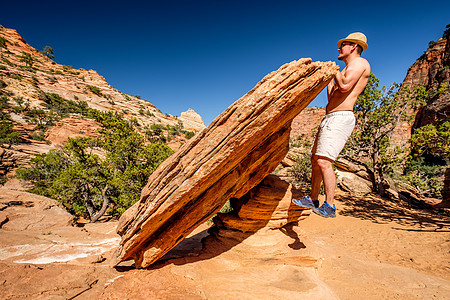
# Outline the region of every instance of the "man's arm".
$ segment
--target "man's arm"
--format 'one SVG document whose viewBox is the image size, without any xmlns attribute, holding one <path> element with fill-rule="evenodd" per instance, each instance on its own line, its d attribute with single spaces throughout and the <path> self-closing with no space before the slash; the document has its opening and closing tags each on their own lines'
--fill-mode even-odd
<svg viewBox="0 0 450 300">
<path fill-rule="evenodd" d="M 338 72 L 336 73 L 334 82 L 337 87 L 339 91 L 344 93 L 350 91 L 356 84 L 361 77 L 365 70 L 365 65 L 363 60 L 359 60 L 354 61 L 346 67 L 345 74 Z"/>
<path fill-rule="evenodd" d="M 328 99 L 329 99 L 333 92 L 335 87 L 334 79 L 332 80 L 331 80 L 327 86 L 327 93 Z M 340 73 L 339 71 L 338 73 Z"/>
</svg>

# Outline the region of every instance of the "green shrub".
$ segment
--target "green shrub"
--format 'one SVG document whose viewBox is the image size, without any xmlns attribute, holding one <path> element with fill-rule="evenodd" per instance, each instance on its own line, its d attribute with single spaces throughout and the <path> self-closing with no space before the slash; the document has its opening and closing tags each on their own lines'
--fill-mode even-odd
<svg viewBox="0 0 450 300">
<path fill-rule="evenodd" d="M 7 65 L 11 66 L 15 66 L 15 64 L 10 61 L 6 58 L 2 58 L 2 61 L 6 63 Z"/>
<path fill-rule="evenodd" d="M 186 131 L 185 134 L 185 138 L 188 139 L 193 138 L 191 137 L 195 136 L 195 133 L 191 131 Z"/>
<path fill-rule="evenodd" d="M 99 96 L 103 95 L 101 93 L 100 87 L 99 89 L 97 86 L 86 85 L 86 86 L 90 91 L 98 96 Z"/>
<path fill-rule="evenodd" d="M 6 144 L 11 145 L 20 142 L 21 138 L 21 134 L 13 130 L 13 125 L 10 114 L 3 110 L 9 108 L 8 99 L 6 96 L 1 96 L 0 99 L 1 110 L 0 111 L 0 145 Z"/>
<path fill-rule="evenodd" d="M 23 77 L 19 75 L 15 75 L 11 76 L 12 79 L 16 79 L 17 80 L 22 81 Z"/>
<path fill-rule="evenodd" d="M 42 109 L 32 108 L 32 109 L 26 112 L 25 114 L 25 118 L 28 123 L 35 124 L 38 126 L 35 128 L 44 131 L 48 128 L 54 125 L 56 121 L 60 120 L 60 117 L 53 111 L 46 111 Z"/>
<path fill-rule="evenodd" d="M 149 141 L 156 143 L 159 142 L 164 143 L 168 140 L 167 139 L 165 135 L 164 132 L 166 129 L 167 128 L 160 124 L 153 124 L 149 127 L 151 128 L 145 132 L 146 135 Z"/>
<path fill-rule="evenodd" d="M 311 155 L 308 151 L 307 153 L 297 155 L 295 159 L 295 162 L 292 168 L 291 172 L 294 179 L 298 185 L 304 187 L 309 186 L 309 184 L 311 180 Z"/>
<path fill-rule="evenodd" d="M 47 93 L 47 98 L 45 101 L 47 105 L 47 108 L 52 110 L 63 115 L 70 113 L 78 113 L 84 115 L 88 115 L 89 108 L 87 102 L 83 101 L 78 101 L 68 100 L 63 98 L 59 95 L 54 93 Z"/>
<path fill-rule="evenodd" d="M 34 132 L 29 136 L 34 140 L 41 141 L 45 141 L 45 132 L 41 130 L 40 131 Z"/>
<path fill-rule="evenodd" d="M 108 208 L 111 215 L 118 216 L 138 200 L 142 189 L 147 182 L 149 176 L 161 162 L 174 152 L 167 145 L 155 144 L 146 145 L 142 136 L 133 129 L 133 122 L 125 120 L 118 114 L 114 112 L 102 112 L 94 110 L 90 110 L 91 117 L 102 124 L 101 137 L 95 138 L 81 137 L 69 140 L 63 150 L 52 150 L 48 153 L 37 155 L 31 159 L 30 168 L 20 168 L 17 172 L 17 177 L 31 181 L 33 185 L 32 192 L 57 199 L 73 214 L 86 216 L 95 222 Z M 105 155 L 101 157 L 91 152 L 93 147 L 103 149 Z"/>
</svg>

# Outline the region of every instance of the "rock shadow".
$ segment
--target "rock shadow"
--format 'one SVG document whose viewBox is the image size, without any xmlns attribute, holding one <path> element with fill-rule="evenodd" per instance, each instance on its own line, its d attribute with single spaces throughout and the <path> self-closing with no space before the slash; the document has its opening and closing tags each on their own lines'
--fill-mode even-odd
<svg viewBox="0 0 450 300">
<path fill-rule="evenodd" d="M 365 220 L 370 220 L 375 223 L 383 223 L 394 222 L 400 225 L 407 226 L 419 226 L 421 229 L 412 229 L 396 228 L 400 230 L 420 231 L 450 232 L 449 228 L 450 224 L 450 210 L 446 209 L 435 209 L 411 208 L 405 203 L 387 200 L 375 195 L 367 195 L 361 198 L 348 195 L 340 195 L 335 198 L 343 204 L 339 211 L 340 215 L 350 216 Z M 435 227 L 432 229 L 429 227 Z"/>
<path fill-rule="evenodd" d="M 255 220 L 251 226 L 252 231 L 244 232 L 236 229 L 224 228 L 224 224 L 221 221 L 226 214 L 227 218 L 237 218 L 237 212 L 233 211 L 214 218 L 215 225 L 181 241 L 180 243 L 147 269 L 152 270 L 159 269 L 169 264 L 182 265 L 214 258 L 230 250 L 260 230 L 268 226 L 272 219 L 271 218 L 277 210 L 281 201 L 273 201 L 270 207 L 266 206 L 264 210 L 264 221 L 259 220 Z M 278 230 L 293 240 L 287 246 L 294 250 L 299 250 L 307 247 L 301 242 L 299 234 L 292 228 L 298 224 L 298 221 L 291 221 L 280 228 L 268 229 L 269 230 Z M 298 208 L 295 204 L 290 203 L 287 214 L 289 219 L 295 218 L 299 219 Z M 243 203 L 242 199 L 239 199 L 238 207 L 242 207 Z M 249 219 L 241 221 L 248 223 L 244 226 L 248 226 Z M 307 215 L 302 217 L 304 219 Z"/>
</svg>

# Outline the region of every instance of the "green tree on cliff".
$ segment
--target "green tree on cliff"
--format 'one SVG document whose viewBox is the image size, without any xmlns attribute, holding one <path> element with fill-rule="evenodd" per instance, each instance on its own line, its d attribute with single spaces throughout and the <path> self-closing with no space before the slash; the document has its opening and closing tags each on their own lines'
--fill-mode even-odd
<svg viewBox="0 0 450 300">
<path fill-rule="evenodd" d="M 17 172 L 19 178 L 31 181 L 34 186 L 32 192 L 57 199 L 70 211 L 76 215 L 87 215 L 92 222 L 96 221 L 108 210 L 111 215 L 120 215 L 140 198 L 140 192 L 146 183 L 149 176 L 161 162 L 174 152 L 165 144 L 144 144 L 144 138 L 132 128 L 135 121 L 126 121 L 116 113 L 91 110 L 91 114 L 103 127 L 100 138 L 79 137 L 74 139 L 69 138 L 66 146 L 61 150 L 52 150 L 46 154 L 38 155 L 31 160 L 29 168 L 21 168 Z"/>
<path fill-rule="evenodd" d="M 3 53 L 2 49 L 4 48 L 5 50 L 7 47 L 7 40 L 5 38 L 1 37 L 0 38 L 0 57 L 2 57 Z"/>
<path fill-rule="evenodd" d="M 49 46 L 45 46 L 43 50 L 40 52 L 49 59 L 53 59 L 55 57 L 54 54 L 53 48 Z"/>
<path fill-rule="evenodd" d="M 19 57 L 21 62 L 24 62 L 26 66 L 30 67 L 30 69 L 33 65 L 35 61 L 35 60 L 31 54 L 26 52 L 22 51 L 22 55 L 20 56 Z"/>
<path fill-rule="evenodd" d="M 387 174 L 393 171 L 393 167 L 405 158 L 406 154 L 401 155 L 403 150 L 398 147 L 394 147 L 391 143 L 391 136 L 395 128 L 400 122 L 407 121 L 411 121 L 412 117 L 408 110 L 421 104 L 425 96 L 425 92 L 423 88 L 417 88 L 413 91 L 406 87 L 400 88 L 398 84 L 394 83 L 389 88 L 383 87 L 380 91 L 379 87 L 379 81 L 372 73 L 364 92 L 359 96 L 354 109 L 356 118 L 356 123 L 355 130 L 351 138 L 347 144 L 344 154 L 356 158 L 361 159 L 368 158 L 368 167 L 373 171 L 373 184 L 374 192 L 384 196 L 384 181 Z"/>
</svg>

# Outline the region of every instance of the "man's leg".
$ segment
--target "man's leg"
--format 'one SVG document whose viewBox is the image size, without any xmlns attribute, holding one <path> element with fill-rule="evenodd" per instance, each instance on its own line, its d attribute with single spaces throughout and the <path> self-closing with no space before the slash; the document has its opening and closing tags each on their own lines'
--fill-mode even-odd
<svg viewBox="0 0 450 300">
<path fill-rule="evenodd" d="M 332 164 L 332 160 L 328 158 L 315 155 L 314 154 L 311 160 L 312 164 L 312 183 L 311 198 L 314 200 L 318 199 L 320 187 L 323 180 L 326 197 L 326 200 L 330 206 L 334 206 L 334 199 L 336 184 L 336 176 Z"/>
<path fill-rule="evenodd" d="M 311 160 L 312 171 L 311 180 L 311 200 L 318 200 L 321 186 L 323 180 L 322 176 L 322 172 L 319 167 L 317 162 L 318 156 L 314 155 L 312 155 Z"/>
</svg>

